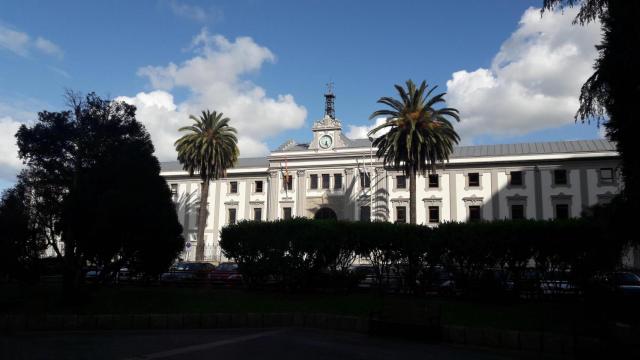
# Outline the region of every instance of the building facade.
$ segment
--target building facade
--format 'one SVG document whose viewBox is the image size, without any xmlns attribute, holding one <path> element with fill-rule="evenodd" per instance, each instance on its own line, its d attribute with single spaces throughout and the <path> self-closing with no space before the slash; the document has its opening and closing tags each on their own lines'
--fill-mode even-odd
<svg viewBox="0 0 640 360">
<path fill-rule="evenodd" d="M 211 182 L 208 203 L 208 215 L 205 233 L 205 259 L 216 262 L 224 259 L 218 246 L 221 227 L 242 220 L 273 220 L 293 217 L 330 218 L 358 221 L 378 220 L 404 222 L 409 220 L 409 182 L 402 172 L 385 167 L 375 155 L 376 150 L 368 139 L 349 139 L 342 132 L 341 123 L 330 112 L 312 126 L 312 140 L 308 143 L 287 142 L 263 158 L 240 158 L 236 166 L 228 171 L 226 177 Z M 504 219 L 548 219 L 578 217 L 584 209 L 595 204 L 608 202 L 621 188 L 619 169 L 620 158 L 613 143 L 600 139 L 596 140 L 473 146 L 458 146 L 448 162 L 431 173 L 417 176 L 417 218 L 419 223 L 435 226 L 440 222 Z M 182 259 L 194 260 L 199 200 L 200 178 L 188 175 L 177 162 L 162 163 L 162 173 L 171 188 L 187 243 Z"/>
</svg>

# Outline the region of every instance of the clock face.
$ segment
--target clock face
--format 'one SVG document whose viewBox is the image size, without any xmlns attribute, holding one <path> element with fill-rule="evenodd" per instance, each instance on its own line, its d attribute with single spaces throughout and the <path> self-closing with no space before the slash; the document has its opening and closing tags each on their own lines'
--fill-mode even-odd
<svg viewBox="0 0 640 360">
<path fill-rule="evenodd" d="M 323 135 L 319 140 L 319 146 L 324 149 L 331 147 L 333 140 L 331 136 L 327 135 Z"/>
</svg>

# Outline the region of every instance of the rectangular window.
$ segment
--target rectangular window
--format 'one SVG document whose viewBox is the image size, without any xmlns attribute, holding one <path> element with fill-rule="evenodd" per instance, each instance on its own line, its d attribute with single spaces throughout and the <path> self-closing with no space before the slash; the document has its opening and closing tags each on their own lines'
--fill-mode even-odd
<svg viewBox="0 0 640 360">
<path fill-rule="evenodd" d="M 523 175 L 522 171 L 511 171 L 510 176 L 511 174 L 511 178 L 510 185 L 513 186 L 522 186 L 523 184 Z"/>
<path fill-rule="evenodd" d="M 511 206 L 511 218 L 514 220 L 520 220 L 525 218 L 524 213 L 524 205 L 520 204 L 514 204 L 512 205 Z"/>
<path fill-rule="evenodd" d="M 255 181 L 255 192 L 258 193 L 262 193 L 263 191 L 263 181 Z"/>
<path fill-rule="evenodd" d="M 342 189 L 342 174 L 334 174 L 334 189 Z"/>
<path fill-rule="evenodd" d="M 261 221 L 262 219 L 262 208 L 254 208 L 254 221 Z"/>
<path fill-rule="evenodd" d="M 556 219 L 560 219 L 560 220 L 569 218 L 569 205 L 567 204 L 557 204 L 555 205 L 556 213 Z"/>
<path fill-rule="evenodd" d="M 396 223 L 406 223 L 406 207 L 404 206 L 400 206 L 396 207 Z"/>
<path fill-rule="evenodd" d="M 237 193 L 238 191 L 238 185 L 237 181 L 231 181 L 230 184 L 230 193 Z"/>
<path fill-rule="evenodd" d="M 397 189 L 406 189 L 406 176 L 402 175 L 398 175 L 400 176 L 396 176 L 396 185 Z"/>
<path fill-rule="evenodd" d="M 554 184 L 557 185 L 567 185 L 567 171 L 563 169 L 557 169 L 555 170 L 554 171 Z"/>
<path fill-rule="evenodd" d="M 311 174 L 310 177 L 310 189 L 318 189 L 318 175 L 316 174 Z"/>
<path fill-rule="evenodd" d="M 440 221 L 440 207 L 438 206 L 429 206 L 428 208 L 429 220 L 428 218 L 429 223 L 439 223 Z"/>
<path fill-rule="evenodd" d="M 290 207 L 284 207 L 283 210 L 283 218 L 286 220 L 288 220 L 292 218 L 292 208 Z"/>
<path fill-rule="evenodd" d="M 601 168 L 600 171 L 600 182 L 605 184 L 609 183 L 613 183 L 613 169 L 611 168 Z"/>
<path fill-rule="evenodd" d="M 329 189 L 330 187 L 330 175 L 328 174 L 322 174 L 322 189 Z"/>
<path fill-rule="evenodd" d="M 480 221 L 481 219 L 481 211 L 480 206 L 469 206 L 469 221 L 472 222 Z"/>
<path fill-rule="evenodd" d="M 479 187 L 480 185 L 480 174 L 478 173 L 469 173 L 468 176 L 468 186 L 471 187 Z"/>
<path fill-rule="evenodd" d="M 171 184 L 170 187 L 172 197 L 174 201 L 176 201 L 178 196 L 178 184 Z"/>
<path fill-rule="evenodd" d="M 360 221 L 366 222 L 370 222 L 371 218 L 370 217 L 371 213 L 370 210 L 370 206 L 361 206 L 360 209 L 360 218 L 359 216 Z"/>
<path fill-rule="evenodd" d="M 428 177 L 428 187 L 431 188 L 438 188 L 439 186 L 439 176 L 436 174 L 429 174 Z"/>
<path fill-rule="evenodd" d="M 236 211 L 238 211 L 234 208 L 230 208 L 228 211 L 228 223 L 231 225 L 236 224 L 237 219 L 236 215 L 237 215 Z"/>
<path fill-rule="evenodd" d="M 361 171 L 360 174 L 360 184 L 361 188 L 369 188 L 370 186 L 370 178 L 369 173 Z"/>
<path fill-rule="evenodd" d="M 285 175 L 283 178 L 283 189 L 286 190 L 292 190 L 293 186 L 293 176 L 291 175 Z"/>
</svg>

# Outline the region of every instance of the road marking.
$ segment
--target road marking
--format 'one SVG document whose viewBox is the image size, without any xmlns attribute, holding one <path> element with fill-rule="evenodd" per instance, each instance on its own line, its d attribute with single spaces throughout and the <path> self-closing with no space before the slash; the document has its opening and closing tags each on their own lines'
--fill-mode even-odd
<svg viewBox="0 0 640 360">
<path fill-rule="evenodd" d="M 276 330 L 274 331 L 262 332 L 260 333 L 243 336 L 207 343 L 189 346 L 143 355 L 127 358 L 127 360 L 142 359 L 158 359 L 203 350 L 246 341 L 277 334 L 285 330 Z"/>
</svg>

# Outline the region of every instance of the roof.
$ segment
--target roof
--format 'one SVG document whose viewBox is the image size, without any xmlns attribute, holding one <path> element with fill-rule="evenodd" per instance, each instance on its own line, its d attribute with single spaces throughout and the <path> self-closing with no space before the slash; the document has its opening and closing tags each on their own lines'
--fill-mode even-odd
<svg viewBox="0 0 640 360">
<path fill-rule="evenodd" d="M 599 152 L 616 151 L 615 143 L 609 141 L 604 139 L 595 139 L 593 140 L 561 141 L 549 142 L 524 143 L 508 144 L 483 145 L 463 146 L 459 146 L 455 148 L 451 158 L 465 158 L 474 157 L 497 156 L 534 155 L 572 153 L 591 152 Z"/>
<path fill-rule="evenodd" d="M 266 157 L 250 157 L 245 158 L 239 158 L 237 163 L 234 169 L 241 168 L 269 167 L 269 163 Z M 182 165 L 177 161 L 173 161 L 169 162 L 161 162 L 161 168 L 163 172 L 182 171 L 183 169 Z"/>
<path fill-rule="evenodd" d="M 605 139 L 595 139 L 593 140 L 561 141 L 547 142 L 483 145 L 461 146 L 455 147 L 450 159 L 457 158 L 487 157 L 496 156 L 538 155 L 551 154 L 598 152 L 605 152 L 616 151 L 616 144 Z M 269 167 L 269 162 L 267 157 L 252 157 L 250 158 L 239 158 L 235 169 L 241 168 Z M 301 151 L 308 150 L 308 144 L 298 144 L 290 140 L 279 147 L 276 151 Z M 367 139 L 349 139 L 345 138 L 349 148 L 369 147 L 371 142 Z M 182 166 L 176 161 L 161 163 L 162 171 L 182 171 Z"/>
</svg>

